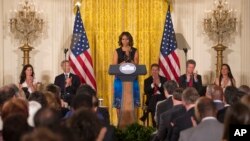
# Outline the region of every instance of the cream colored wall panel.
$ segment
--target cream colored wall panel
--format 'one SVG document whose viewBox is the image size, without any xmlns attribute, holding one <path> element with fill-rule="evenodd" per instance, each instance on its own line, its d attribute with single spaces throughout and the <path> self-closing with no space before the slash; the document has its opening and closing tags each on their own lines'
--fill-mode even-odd
<svg viewBox="0 0 250 141">
<path fill-rule="evenodd" d="M 3 60 L 3 53 L 4 49 L 3 38 L 3 1 L 0 1 L 0 88 L 3 84 L 3 75 L 4 71 L 3 66 L 4 61 Z"/>
<path fill-rule="evenodd" d="M 73 15 L 71 9 L 72 11 L 72 1 L 56 0 L 45 0 L 41 1 L 35 0 L 36 8 L 43 11 L 44 16 L 46 24 L 46 31 L 42 37 L 31 45 L 34 47 L 30 54 L 31 57 L 30 62 L 34 67 L 35 71 L 35 76 L 37 80 L 45 84 L 49 83 L 54 81 L 54 77 L 61 72 L 60 63 L 63 58 L 63 48 L 68 47 L 69 49 L 70 42 L 70 38 L 72 34 Z M 8 22 L 10 10 L 15 9 L 19 0 L 10 0 L 8 1 L 4 1 L 4 8 L 3 13 L 4 21 L 5 25 L 3 25 L 4 29 L 4 51 L 3 60 L 4 64 L 3 67 L 4 75 L 2 79 L 4 84 L 13 83 L 18 83 L 19 79 L 19 75 L 21 71 L 22 67 L 22 52 L 16 47 L 20 46 L 16 41 L 11 38 L 9 31 Z"/>
<path fill-rule="evenodd" d="M 250 85 L 250 62 L 249 64 L 250 57 L 249 52 L 250 54 L 250 48 L 249 44 L 250 44 L 249 40 L 250 34 L 250 21 L 249 17 L 250 9 L 250 1 L 248 0 L 242 0 L 241 3 L 241 8 L 242 12 L 240 12 L 241 14 L 241 21 L 242 19 L 241 28 L 241 43 L 242 43 L 240 47 L 241 49 L 241 77 L 241 84 L 245 84 Z"/>
</svg>

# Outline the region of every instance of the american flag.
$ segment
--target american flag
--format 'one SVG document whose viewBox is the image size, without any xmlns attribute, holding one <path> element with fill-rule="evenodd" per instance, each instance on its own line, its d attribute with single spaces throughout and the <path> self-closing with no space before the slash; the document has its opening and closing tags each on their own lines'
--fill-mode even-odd
<svg viewBox="0 0 250 141">
<path fill-rule="evenodd" d="M 92 59 L 90 54 L 90 49 L 88 41 L 85 30 L 83 24 L 80 12 L 79 7 L 77 7 L 77 12 L 76 14 L 74 26 L 72 39 L 71 42 L 71 52 L 69 58 L 71 69 L 71 71 L 80 77 L 81 83 L 85 83 L 89 85 L 96 90 L 96 82 L 93 67 Z"/>
<path fill-rule="evenodd" d="M 160 54 L 159 62 L 160 70 L 160 75 L 164 76 L 169 80 L 175 80 L 178 82 L 180 74 L 180 66 L 179 59 L 176 52 L 177 46 L 177 44 L 174 30 L 170 12 L 170 7 L 168 7 L 167 17 L 166 18 L 163 35 L 161 43 Z"/>
</svg>

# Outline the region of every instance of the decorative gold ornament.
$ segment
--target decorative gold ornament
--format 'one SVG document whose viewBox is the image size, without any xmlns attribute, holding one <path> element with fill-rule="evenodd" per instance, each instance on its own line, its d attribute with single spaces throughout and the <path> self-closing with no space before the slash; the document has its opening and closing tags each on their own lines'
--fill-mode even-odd
<svg viewBox="0 0 250 141">
<path fill-rule="evenodd" d="M 24 56 L 23 57 L 23 65 L 28 64 L 29 64 L 29 52 L 34 48 L 30 46 L 31 43 L 39 37 L 43 31 L 44 24 L 44 20 L 41 17 L 41 12 L 36 10 L 35 7 L 34 3 L 29 1 L 30 0 L 23 0 L 25 1 L 19 3 L 18 8 L 18 10 L 14 10 L 14 12 L 12 12 L 12 16 L 10 19 L 10 30 L 12 34 L 13 32 L 14 37 L 19 40 L 19 42 L 23 45 L 19 48 L 23 51 Z"/>
<path fill-rule="evenodd" d="M 211 40 L 218 44 L 213 47 L 216 50 L 217 54 L 216 74 L 217 78 L 219 76 L 221 68 L 221 66 L 223 63 L 223 52 L 227 47 L 223 45 L 226 42 L 230 39 L 231 39 L 231 35 L 236 32 L 237 19 L 236 16 L 236 10 L 230 9 L 227 0 L 215 0 L 214 2 L 215 8 L 212 10 L 206 11 L 206 15 L 204 19 L 203 26 L 205 32 Z"/>
</svg>

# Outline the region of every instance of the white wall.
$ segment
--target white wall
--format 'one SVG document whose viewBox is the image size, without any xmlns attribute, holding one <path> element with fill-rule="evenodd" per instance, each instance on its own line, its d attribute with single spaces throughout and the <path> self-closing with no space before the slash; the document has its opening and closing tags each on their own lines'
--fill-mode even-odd
<svg viewBox="0 0 250 141">
<path fill-rule="evenodd" d="M 198 73 L 202 74 L 203 78 L 203 84 L 213 83 L 215 75 L 216 63 L 216 51 L 210 47 L 214 46 L 214 45 L 203 32 L 202 27 L 202 20 L 204 16 L 204 11 L 213 8 L 213 1 L 209 0 L 174 0 L 173 2 L 174 4 L 172 16 L 174 24 L 175 29 L 177 33 L 182 33 L 186 39 L 191 49 L 188 52 L 188 59 L 195 59 L 197 63 L 197 68 Z M 250 64 L 248 60 L 250 59 L 249 55 L 250 51 L 249 46 L 250 23 L 249 20 L 250 4 L 249 0 L 228 0 L 231 7 L 237 10 L 240 22 L 239 26 L 239 30 L 234 39 L 226 46 L 228 47 L 224 53 L 224 63 L 227 63 L 231 66 L 232 72 L 236 80 L 238 86 L 242 84 L 246 84 L 250 85 Z M 184 68 L 184 63 L 182 60 L 182 68 Z M 181 56 L 184 57 L 183 50 Z"/>
<path fill-rule="evenodd" d="M 53 82 L 54 76 L 61 72 L 59 64 L 63 57 L 63 48 L 69 47 L 70 41 L 70 37 L 72 33 L 73 24 L 74 20 L 74 16 L 71 11 L 73 5 L 71 0 L 34 0 L 39 8 L 43 10 L 47 21 L 47 31 L 42 39 L 33 44 L 35 48 L 31 53 L 31 64 L 34 66 L 37 80 L 41 81 L 44 83 Z M 188 58 L 197 60 L 197 70 L 203 77 L 204 84 L 211 83 L 213 80 L 215 68 L 216 58 L 216 52 L 211 47 L 213 44 L 202 31 L 202 17 L 203 19 L 205 9 L 211 9 L 212 5 L 212 0 L 173 0 L 174 4 L 172 16 L 176 33 L 177 32 L 183 34 L 191 48 L 188 52 Z M 250 4 L 249 0 L 228 0 L 231 5 L 238 11 L 240 18 L 240 29 L 235 38 L 234 41 L 229 44 L 227 49 L 224 54 L 224 62 L 228 63 L 231 67 L 233 74 L 237 81 L 237 85 L 244 84 L 250 85 L 250 62 L 249 64 L 250 56 L 249 40 L 250 34 L 250 22 L 249 18 L 250 8 Z M 14 40 L 10 36 L 8 22 L 10 10 L 15 9 L 19 0 L 1 0 L 0 3 L 0 56 L 0 85 L 7 84 L 13 82 L 17 83 L 19 79 L 19 74 L 21 70 L 22 58 L 21 52 L 18 48 L 19 44 Z M 182 69 L 184 64 L 184 53 L 180 50 L 179 52 L 182 62 Z"/>
<path fill-rule="evenodd" d="M 71 0 L 34 0 L 34 1 L 38 10 L 42 10 L 46 21 L 46 30 L 42 38 L 38 40 L 32 45 L 34 48 L 30 54 L 31 57 L 30 62 L 33 66 L 35 70 L 35 75 L 37 80 L 46 83 L 53 82 L 55 75 L 61 72 L 60 63 L 64 57 L 63 48 L 69 48 L 70 42 L 70 38 L 72 34 L 73 27 L 74 15 L 71 8 L 73 5 Z M 16 9 L 19 0 L 3 0 L 0 5 L 3 9 L 0 14 L 3 14 L 1 21 L 4 22 L 0 24 L 1 30 L 4 29 L 0 34 L 1 35 L 3 34 L 4 37 L 0 36 L 0 42 L 2 46 L 0 53 L 4 53 L 0 57 L 1 59 L 0 66 L 2 66 L 0 71 L 3 71 L 0 76 L 0 85 L 4 84 L 13 83 L 18 83 L 20 74 L 22 67 L 22 59 L 23 55 L 18 47 L 20 46 L 17 41 L 11 38 L 9 29 L 8 20 L 10 17 L 10 10 Z"/>
</svg>

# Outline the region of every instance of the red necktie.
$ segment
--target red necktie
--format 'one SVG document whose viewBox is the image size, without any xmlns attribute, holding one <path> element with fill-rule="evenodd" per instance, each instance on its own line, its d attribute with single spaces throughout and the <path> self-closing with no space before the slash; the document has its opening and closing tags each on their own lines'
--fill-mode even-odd
<svg viewBox="0 0 250 141">
<path fill-rule="evenodd" d="M 193 85 L 193 76 L 191 75 L 188 85 L 190 87 L 194 86 Z"/>
<path fill-rule="evenodd" d="M 158 89 L 157 84 L 154 83 L 154 95 L 158 95 L 157 94 Z"/>
</svg>

